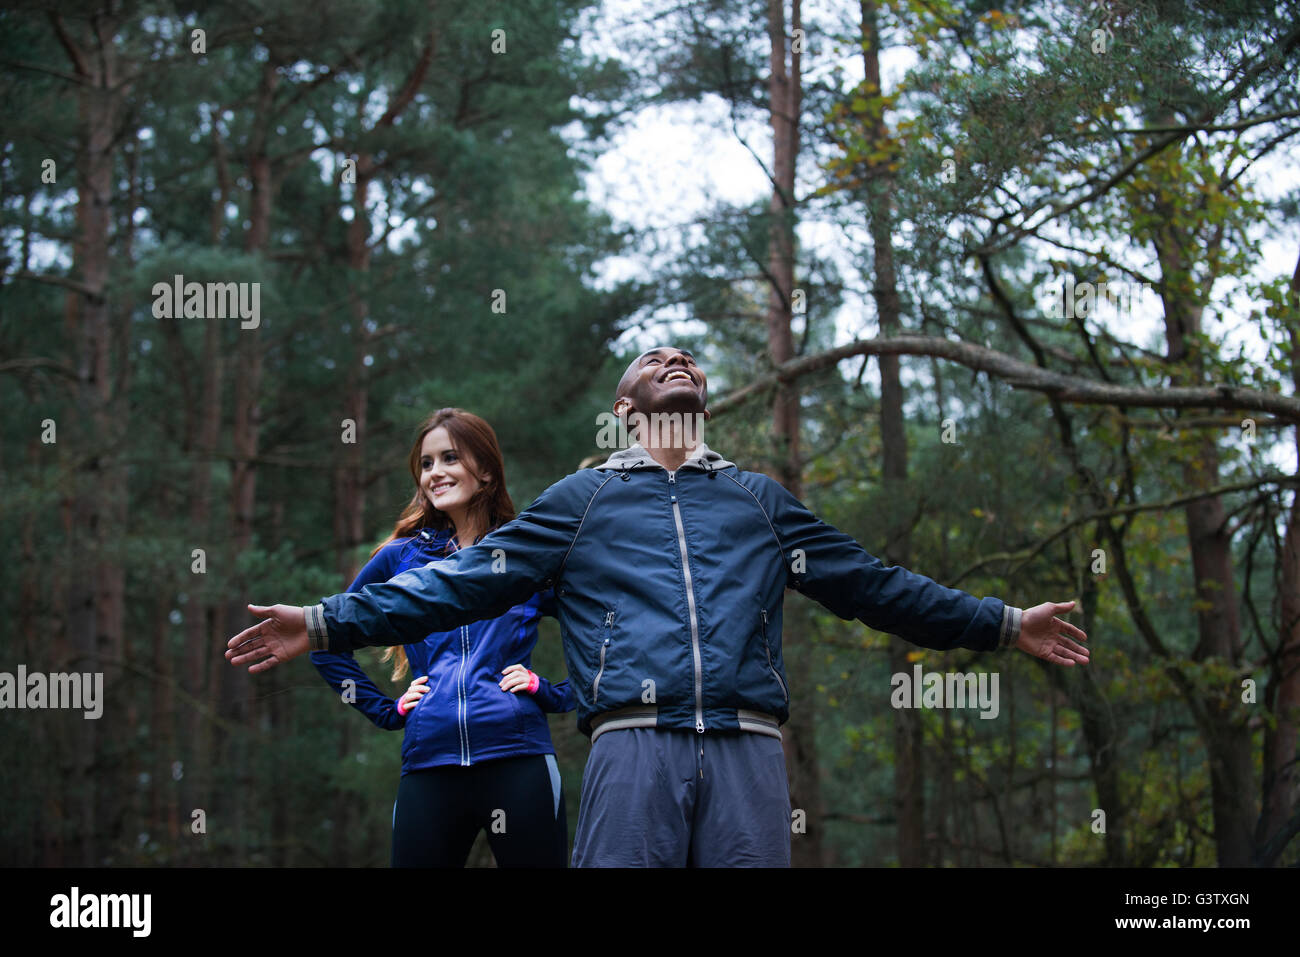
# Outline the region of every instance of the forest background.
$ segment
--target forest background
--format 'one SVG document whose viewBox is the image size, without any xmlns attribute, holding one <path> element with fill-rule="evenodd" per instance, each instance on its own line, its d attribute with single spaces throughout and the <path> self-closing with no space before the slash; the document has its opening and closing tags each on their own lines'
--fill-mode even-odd
<svg viewBox="0 0 1300 957">
<path fill-rule="evenodd" d="M 1300 5 L 1286 1 L 718 0 L 629 4 L 563 0 L 132 3 L 9 3 L 0 14 L 0 586 L 0 671 L 103 673 L 105 713 L 5 709 L 0 747 L 0 863 L 11 865 L 386 865 L 401 742 L 345 707 L 305 660 L 253 679 L 220 656 L 253 601 L 312 602 L 344 588 L 412 494 L 404 459 L 419 420 L 442 405 L 469 408 L 496 427 L 517 507 L 591 458 L 622 366 L 642 348 L 667 342 L 693 348 L 711 377 L 709 444 L 746 469 L 767 471 L 882 560 L 1015 605 L 1079 599 L 1071 619 L 1091 635 L 1092 664 L 1067 671 L 1028 658 L 925 651 L 789 595 L 784 639 L 793 707 L 786 738 L 798 865 L 1283 865 L 1300 863 L 1300 511 L 1296 468 L 1300 423 Z M 998 673 L 999 711 L 892 708 L 891 675 L 924 671 Z M 259 284 L 255 318 L 166 316 L 156 286 L 184 282 Z M 551 716 L 572 828 L 587 745 L 570 715 Z M 556 681 L 565 674 L 557 625 L 547 620 L 533 667 Z M 396 695 L 376 654 L 362 661 Z M 481 839 L 471 862 L 492 863 Z"/>
</svg>

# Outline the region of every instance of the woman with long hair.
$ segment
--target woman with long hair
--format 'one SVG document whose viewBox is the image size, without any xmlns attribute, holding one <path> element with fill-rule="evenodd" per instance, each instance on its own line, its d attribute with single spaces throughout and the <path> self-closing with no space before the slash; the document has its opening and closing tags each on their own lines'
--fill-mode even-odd
<svg viewBox="0 0 1300 957">
<path fill-rule="evenodd" d="M 312 663 L 331 686 L 381 729 L 405 729 L 401 776 L 393 818 L 392 866 L 463 867 L 478 832 L 484 829 L 498 866 L 565 866 L 567 837 L 565 806 L 545 712 L 571 711 L 575 703 L 566 681 L 554 686 L 528 669 L 541 614 L 554 614 L 554 598 L 549 591 L 537 594 L 498 617 L 428 636 L 419 644 L 389 647 L 383 659 L 393 664 L 392 680 L 398 683 L 409 670 L 416 677 L 402 697 L 393 700 L 378 689 L 350 654 L 312 652 Z M 416 490 L 387 540 L 377 548 L 348 590 L 353 592 L 468 547 L 516 515 L 505 485 L 503 460 L 495 434 L 486 420 L 460 409 L 444 407 L 421 424 L 408 459 Z"/>
</svg>

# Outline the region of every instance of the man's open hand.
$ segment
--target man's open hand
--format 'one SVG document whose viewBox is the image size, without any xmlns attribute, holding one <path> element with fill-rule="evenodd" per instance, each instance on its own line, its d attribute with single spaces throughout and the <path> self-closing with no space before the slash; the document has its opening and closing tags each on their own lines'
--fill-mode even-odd
<svg viewBox="0 0 1300 957">
<path fill-rule="evenodd" d="M 253 614 L 266 619 L 229 639 L 225 657 L 234 666 L 247 665 L 250 673 L 264 672 L 283 662 L 303 654 L 311 649 L 306 627 L 304 613 L 301 607 L 278 604 L 273 606 L 256 606 L 251 604 L 246 607 Z"/>
<path fill-rule="evenodd" d="M 1087 635 L 1081 629 L 1060 619 L 1056 615 L 1070 610 L 1077 604 L 1072 601 L 1064 603 L 1046 602 L 1022 612 L 1020 636 L 1015 647 L 1029 654 L 1060 665 L 1070 666 L 1089 663 L 1089 650 L 1074 640 L 1087 641 Z"/>
</svg>

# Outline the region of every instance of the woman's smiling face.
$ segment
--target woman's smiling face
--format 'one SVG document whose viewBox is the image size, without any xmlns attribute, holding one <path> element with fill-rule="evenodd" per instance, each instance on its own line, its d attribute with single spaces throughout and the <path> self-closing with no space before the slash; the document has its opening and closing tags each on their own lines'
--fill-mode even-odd
<svg viewBox="0 0 1300 957">
<path fill-rule="evenodd" d="M 427 433 L 421 446 L 420 475 L 420 487 L 433 506 L 450 517 L 456 525 L 462 524 L 470 500 L 483 484 L 473 472 L 473 464 L 458 454 L 445 427 L 440 426 Z"/>
</svg>

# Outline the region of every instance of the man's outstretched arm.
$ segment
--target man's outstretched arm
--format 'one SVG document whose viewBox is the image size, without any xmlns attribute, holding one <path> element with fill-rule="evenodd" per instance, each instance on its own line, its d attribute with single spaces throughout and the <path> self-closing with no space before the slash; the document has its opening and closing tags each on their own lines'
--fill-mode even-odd
<svg viewBox="0 0 1300 957">
<path fill-rule="evenodd" d="M 986 650 L 1016 648 L 1054 663 L 1068 666 L 1089 661 L 1084 631 L 1055 616 L 1072 608 L 1074 603 L 1047 602 L 1023 611 L 994 598 L 980 599 L 898 566 L 886 566 L 849 536 L 817 519 L 808 509 L 775 481 L 764 479 L 759 497 L 769 511 L 786 558 L 790 584 L 846 620 L 855 618 L 881 631 L 897 635 L 920 646 L 943 650 L 958 647 Z"/>
<path fill-rule="evenodd" d="M 408 644 L 421 640 L 431 632 L 444 631 L 475 621 L 498 616 L 554 582 L 580 525 L 586 500 L 570 481 L 575 475 L 552 486 L 515 519 L 478 542 L 445 559 L 398 575 L 386 582 L 369 585 L 357 593 L 330 596 L 312 607 L 248 605 L 250 612 L 266 619 L 230 638 L 225 655 L 232 665 L 249 667 L 250 673 L 258 673 L 312 650 L 346 651 L 362 646 Z"/>
</svg>

